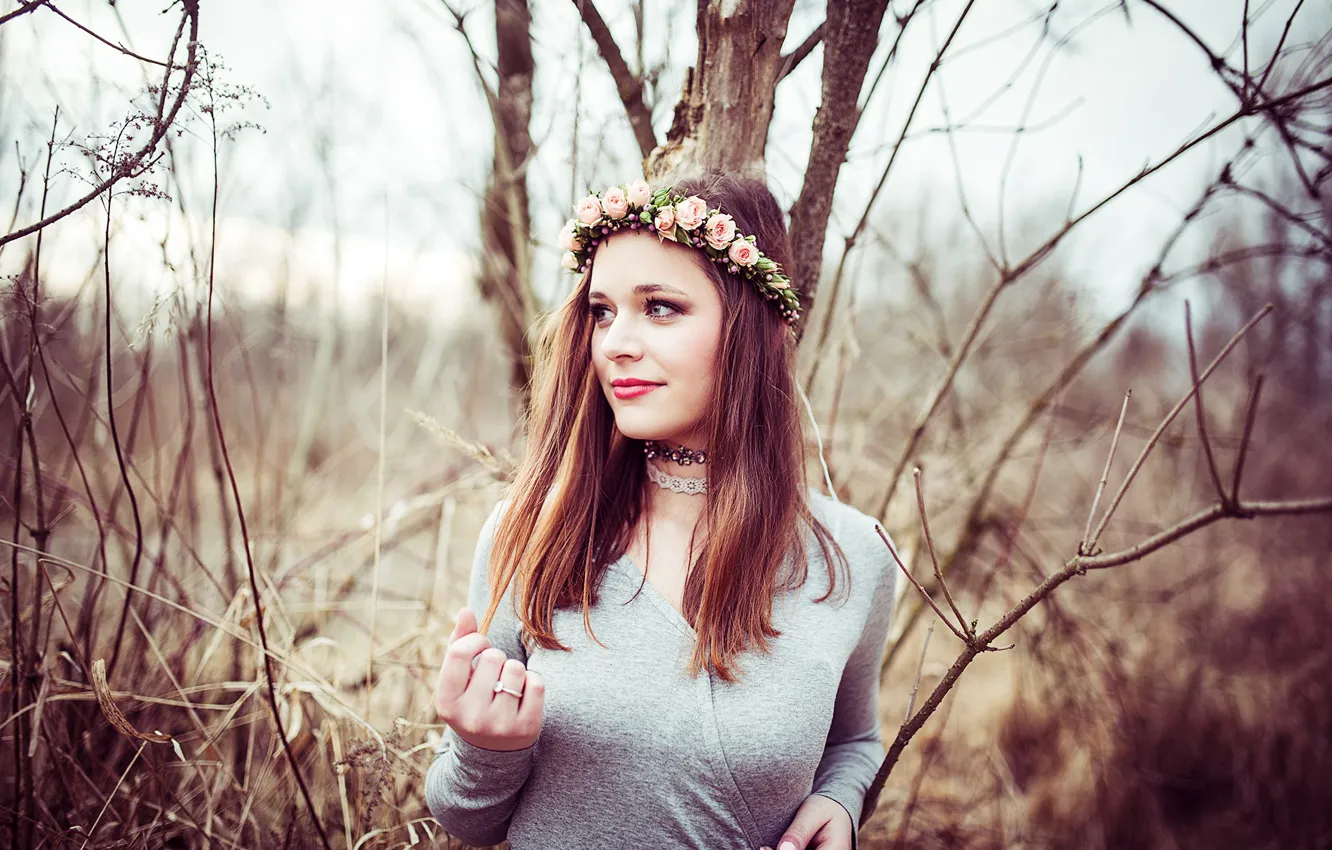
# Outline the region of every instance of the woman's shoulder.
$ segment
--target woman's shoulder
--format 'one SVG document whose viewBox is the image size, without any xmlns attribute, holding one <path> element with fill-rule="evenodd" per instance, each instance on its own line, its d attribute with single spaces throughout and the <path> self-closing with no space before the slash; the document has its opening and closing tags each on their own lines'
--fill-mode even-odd
<svg viewBox="0 0 1332 850">
<path fill-rule="evenodd" d="M 489 535 L 493 536 L 495 530 L 502 518 L 514 501 L 514 494 L 511 489 L 507 489 L 492 502 L 482 529 L 483 536 Z M 541 509 L 542 514 L 549 509 L 553 500 L 557 496 L 560 486 L 557 481 L 548 490 Z"/>
<path fill-rule="evenodd" d="M 854 572 L 878 575 L 893 563 L 889 550 L 879 532 L 882 527 L 877 519 L 852 505 L 834 498 L 811 486 L 808 492 L 808 503 L 812 514 L 821 521 L 844 552 Z"/>
<path fill-rule="evenodd" d="M 493 538 L 497 526 L 504 512 L 512 501 L 511 497 L 506 494 L 490 502 L 489 508 L 481 528 L 480 536 L 487 541 Z"/>
<path fill-rule="evenodd" d="M 879 540 L 879 546 L 883 543 L 878 537 L 876 530 L 879 525 L 878 520 L 853 505 L 834 498 L 811 486 L 808 490 L 808 504 L 813 515 L 822 522 L 840 543 L 854 543 L 869 539 Z"/>
</svg>

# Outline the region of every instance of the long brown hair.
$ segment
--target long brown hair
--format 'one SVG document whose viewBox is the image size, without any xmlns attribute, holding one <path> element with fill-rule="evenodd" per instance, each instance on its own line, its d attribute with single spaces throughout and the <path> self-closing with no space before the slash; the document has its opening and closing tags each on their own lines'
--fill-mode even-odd
<svg viewBox="0 0 1332 850">
<path fill-rule="evenodd" d="M 846 568 L 845 553 L 809 508 L 800 413 L 794 369 L 796 346 L 788 325 L 750 283 L 690 249 L 721 294 L 723 321 L 708 419 L 708 490 L 704 512 L 708 532 L 687 574 L 682 611 L 699 636 L 688 672 L 692 678 L 706 665 L 730 683 L 737 655 L 754 645 L 766 653 L 780 632 L 772 626 L 771 605 L 778 590 L 799 588 L 807 578 L 805 529 L 812 529 L 828 568 L 829 588 L 817 601 L 827 600 L 837 586 L 829 544 Z M 551 625 L 554 610 L 582 605 L 585 630 L 595 639 L 588 613 L 607 567 L 624 555 L 643 512 L 646 475 L 641 441 L 620 434 L 591 362 L 592 319 L 588 301 L 590 267 L 561 306 L 543 318 L 537 343 L 527 450 L 511 486 L 510 503 L 495 531 L 489 564 L 491 599 L 480 628 L 486 631 L 510 582 L 516 577 L 515 608 L 528 639 L 547 649 L 570 650 L 555 638 Z M 733 216 L 738 232 L 754 235 L 763 254 L 790 269 L 790 244 L 780 206 L 761 178 L 710 171 L 683 175 L 666 182 L 687 195 L 698 195 Z M 795 568 L 780 589 L 777 578 L 784 562 Z"/>
</svg>

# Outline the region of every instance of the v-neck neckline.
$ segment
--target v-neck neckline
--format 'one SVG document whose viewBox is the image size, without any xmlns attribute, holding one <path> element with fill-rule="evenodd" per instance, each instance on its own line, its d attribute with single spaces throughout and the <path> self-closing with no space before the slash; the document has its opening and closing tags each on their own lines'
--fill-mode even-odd
<svg viewBox="0 0 1332 850">
<path fill-rule="evenodd" d="M 624 569 L 636 586 L 641 586 L 641 593 L 663 612 L 662 613 L 690 639 L 697 640 L 697 633 L 684 616 L 673 604 L 660 593 L 646 575 L 629 556 L 626 551 L 614 564 Z"/>
</svg>

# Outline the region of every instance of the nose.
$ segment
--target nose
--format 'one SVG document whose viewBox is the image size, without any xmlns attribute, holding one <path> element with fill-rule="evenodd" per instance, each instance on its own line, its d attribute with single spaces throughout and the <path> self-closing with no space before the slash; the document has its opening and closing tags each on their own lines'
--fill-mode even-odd
<svg viewBox="0 0 1332 850">
<path fill-rule="evenodd" d="M 603 356 L 612 361 L 623 358 L 638 359 L 642 354 L 642 348 L 635 325 L 634 316 L 626 311 L 621 311 L 604 331 L 600 344 L 600 349 Z"/>
</svg>

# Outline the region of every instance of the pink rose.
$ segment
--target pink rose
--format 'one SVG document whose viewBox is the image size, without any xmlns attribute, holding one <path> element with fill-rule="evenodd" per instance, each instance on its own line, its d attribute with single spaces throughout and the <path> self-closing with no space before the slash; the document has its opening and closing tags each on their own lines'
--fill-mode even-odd
<svg viewBox="0 0 1332 850">
<path fill-rule="evenodd" d="M 709 245 L 715 249 L 720 250 L 726 249 L 731 242 L 735 235 L 735 225 L 732 216 L 720 213 L 716 213 L 709 218 L 705 227 L 705 238 Z"/>
<path fill-rule="evenodd" d="M 617 186 L 608 188 L 602 195 L 602 204 L 607 216 L 612 219 L 618 220 L 625 218 L 629 210 L 628 201 L 624 190 Z"/>
<path fill-rule="evenodd" d="M 758 251 L 751 243 L 744 239 L 740 239 L 731 243 L 728 252 L 729 258 L 739 266 L 747 267 L 752 265 L 758 260 Z"/>
<path fill-rule="evenodd" d="M 580 201 L 576 208 L 578 220 L 585 225 L 591 226 L 601 223 L 603 211 L 600 200 L 595 195 L 589 195 Z"/>
<path fill-rule="evenodd" d="M 675 211 L 676 223 L 686 230 L 694 230 L 702 223 L 707 211 L 707 207 L 705 201 L 697 196 L 689 196 L 675 205 Z"/>
<path fill-rule="evenodd" d="M 568 251 L 580 251 L 584 246 L 576 231 L 574 220 L 570 219 L 565 224 L 563 228 L 560 232 L 559 237 L 561 247 Z"/>
<path fill-rule="evenodd" d="M 641 179 L 631 182 L 627 187 L 627 197 L 630 203 L 640 208 L 648 204 L 651 199 L 651 191 L 649 185 L 646 181 Z"/>
<path fill-rule="evenodd" d="M 578 258 L 571 252 L 567 252 L 563 255 L 562 262 L 563 267 L 570 270 L 577 270 L 579 266 Z"/>
<path fill-rule="evenodd" d="M 656 229 L 661 235 L 674 241 L 676 241 L 675 229 L 676 219 L 674 207 L 666 206 L 657 211 L 653 222 Z"/>
</svg>

